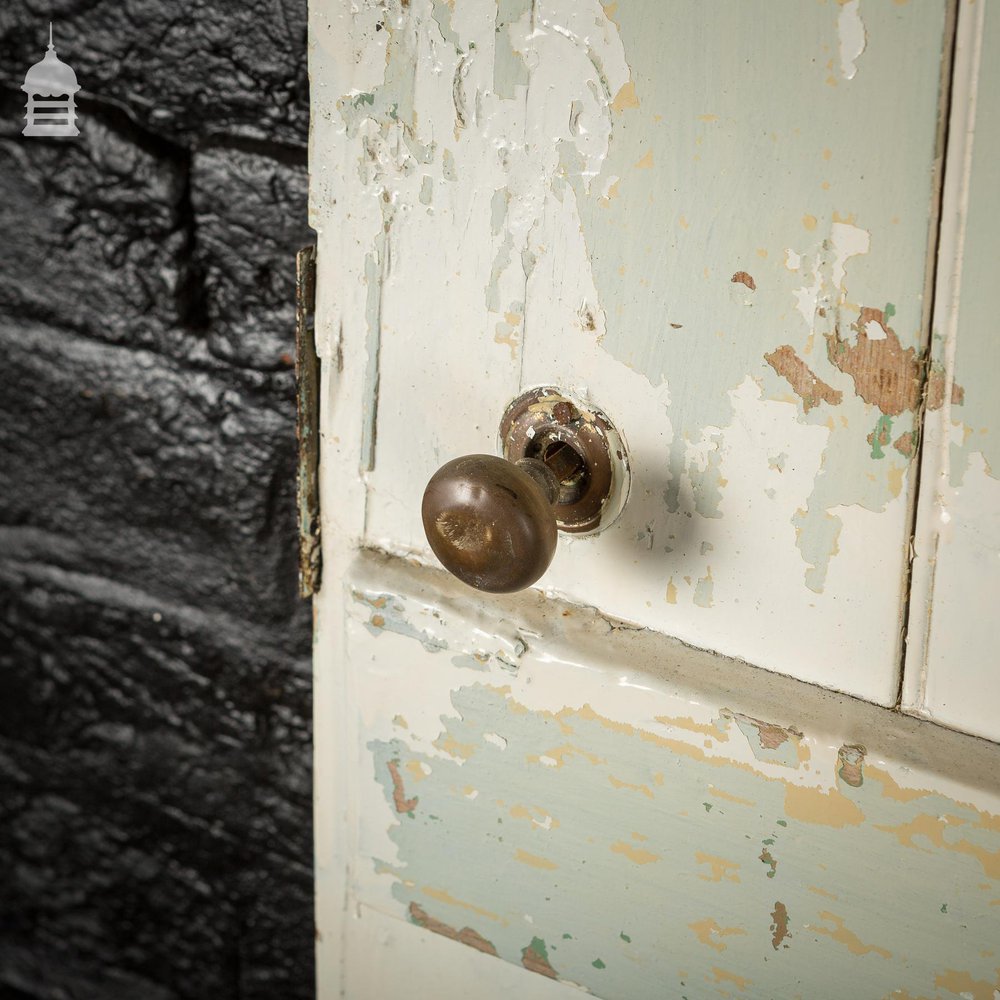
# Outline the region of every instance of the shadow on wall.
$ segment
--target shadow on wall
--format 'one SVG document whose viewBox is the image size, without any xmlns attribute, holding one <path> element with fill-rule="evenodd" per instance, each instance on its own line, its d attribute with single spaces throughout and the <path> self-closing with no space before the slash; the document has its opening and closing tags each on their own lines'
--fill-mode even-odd
<svg viewBox="0 0 1000 1000">
<path fill-rule="evenodd" d="M 306 225 L 306 0 L 174 3 L 163 0 L 61 0 L 52 10 L 55 47 L 76 73 L 79 138 L 25 138 L 24 74 L 46 51 L 49 24 L 24 0 L 7 0 L 0 21 L 0 565 L 0 998 L 301 998 L 313 996 L 309 608 L 296 598 L 294 491 L 294 253 L 313 238 Z"/>
</svg>

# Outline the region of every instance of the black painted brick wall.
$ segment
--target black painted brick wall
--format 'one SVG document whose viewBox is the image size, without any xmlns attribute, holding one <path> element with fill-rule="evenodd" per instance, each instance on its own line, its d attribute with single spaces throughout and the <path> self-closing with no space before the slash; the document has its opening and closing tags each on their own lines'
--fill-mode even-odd
<svg viewBox="0 0 1000 1000">
<path fill-rule="evenodd" d="M 0 999 L 154 1000 L 311 997 L 313 993 L 309 610 L 295 595 L 293 313 L 294 251 L 313 239 L 306 225 L 307 94 L 305 0 L 3 0 L 0 4 Z M 78 74 L 81 137 L 69 140 L 23 138 L 23 73 L 44 54 L 50 17 L 59 54 Z"/>
</svg>

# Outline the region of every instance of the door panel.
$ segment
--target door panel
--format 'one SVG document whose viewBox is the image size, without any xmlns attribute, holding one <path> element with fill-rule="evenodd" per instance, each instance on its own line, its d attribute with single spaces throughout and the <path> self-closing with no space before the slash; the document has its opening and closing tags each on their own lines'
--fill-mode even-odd
<svg viewBox="0 0 1000 1000">
<path fill-rule="evenodd" d="M 411 995 L 481 995 L 468 962 L 410 963 L 429 929 L 457 949 L 500 958 L 523 972 L 526 996 L 535 977 L 573 983 L 605 998 L 716 997 L 804 998 L 989 995 L 1000 985 L 1000 801 L 995 782 L 1000 748 L 644 632 L 621 627 L 598 613 L 535 595 L 477 600 L 447 575 L 374 554 L 354 562 L 347 575 L 344 669 L 356 696 L 356 742 L 345 755 L 357 772 L 356 857 L 349 885 L 349 936 L 368 943 L 365 953 L 349 952 L 346 967 L 362 984 L 408 978 Z M 392 939 L 376 948 L 363 926 L 373 919 Z M 499 973 L 484 995 L 503 995 L 514 969 Z M 398 994 L 365 987 L 346 995 L 371 998 Z M 415 925 L 412 938 L 401 921 L 394 931 L 377 913 Z"/>
<path fill-rule="evenodd" d="M 907 663 L 906 703 L 913 709 L 952 726 L 993 739 L 1000 739 L 1000 619 L 996 613 L 1000 590 L 1000 434 L 1000 339 L 993 298 L 1000 217 L 1000 187 L 997 183 L 997 163 L 1000 156 L 1000 13 L 994 4 L 963 8 L 959 37 L 956 99 L 953 105 L 943 240 L 934 345 L 934 369 L 941 387 L 939 405 L 928 410 L 922 462 L 922 496 L 915 541 L 914 592 L 910 630 L 912 640 Z"/>
<path fill-rule="evenodd" d="M 366 70 L 342 94 L 318 93 L 318 129 L 333 128 L 345 171 L 338 199 L 318 200 L 327 226 L 342 227 L 360 254 L 367 352 L 362 464 L 368 488 L 366 535 L 371 543 L 431 559 L 418 516 L 423 485 L 442 462 L 469 452 L 494 452 L 499 415 L 523 385 L 554 384 L 590 398 L 618 424 L 630 446 L 633 494 L 618 524 L 598 537 L 566 540 L 541 586 L 616 615 L 775 670 L 887 704 L 895 700 L 910 498 L 910 448 L 919 389 L 927 248 L 935 200 L 935 160 L 946 3 L 814 4 L 775 0 L 718 5 L 508 0 L 454 4 L 414 2 L 362 7 L 350 22 Z"/>
</svg>

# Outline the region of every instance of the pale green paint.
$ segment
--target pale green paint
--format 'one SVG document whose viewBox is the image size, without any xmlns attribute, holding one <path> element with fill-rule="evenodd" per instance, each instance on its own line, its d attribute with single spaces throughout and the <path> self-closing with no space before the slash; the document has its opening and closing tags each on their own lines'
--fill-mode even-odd
<svg viewBox="0 0 1000 1000">
<path fill-rule="evenodd" d="M 492 944 L 503 959 L 520 964 L 524 948 L 540 941 L 557 975 L 607 998 L 718 997 L 720 987 L 739 997 L 880 998 L 902 989 L 914 997 L 954 996 L 935 984 L 950 969 L 968 973 L 983 991 L 1000 982 L 1000 907 L 989 905 L 1000 893 L 1000 829 L 970 807 L 930 792 L 902 801 L 873 769 L 859 789 L 840 782 L 831 795 L 830 821 L 846 816 L 843 827 L 806 821 L 787 808 L 786 783 L 727 760 L 711 764 L 641 732 L 568 710 L 558 717 L 521 708 L 500 688 L 474 683 L 453 692 L 454 714 L 442 718 L 441 735 L 456 747 L 451 758 L 407 743 L 408 735 L 370 742 L 375 774 L 392 809 L 394 788 L 387 762 L 396 760 L 405 785 L 408 763 L 417 762 L 427 776 L 405 792 L 420 799 L 411 815 L 399 814 L 389 829 L 399 860 L 373 859 L 374 868 L 397 880 L 392 891 L 404 910 L 412 902 L 455 929 L 470 927 Z M 949 817 L 944 844 L 965 843 L 983 851 L 982 859 L 937 846 L 917 832 L 906 847 L 892 828 Z M 701 942 L 691 925 L 708 920 L 733 931 Z M 553 817 L 549 829 L 510 814 L 515 806 Z M 788 913 L 788 936 L 775 944 L 775 916 L 780 902 Z M 538 759 L 570 744 L 561 767 L 546 766 Z M 743 990 L 726 975 L 744 977 Z M 515 860 L 523 850 L 535 864 Z M 631 861 L 620 845 L 638 852 Z"/>
<path fill-rule="evenodd" d="M 496 45 L 494 63 L 494 90 L 503 99 L 513 99 L 528 83 L 528 70 L 523 57 L 512 45 L 510 26 L 529 14 L 532 6 L 531 0 L 497 0 L 496 31 Z"/>
<path fill-rule="evenodd" d="M 356 590 L 351 592 L 353 600 L 368 607 L 371 612 L 366 626 L 372 635 L 378 635 L 381 630 L 391 631 L 403 636 L 415 639 L 429 652 L 437 652 L 448 649 L 447 641 L 434 635 L 430 631 L 418 629 L 406 618 L 404 603 L 392 594 L 361 592 Z M 456 656 L 452 662 L 458 665 L 467 665 L 461 662 L 455 662 L 461 658 Z"/>
<path fill-rule="evenodd" d="M 456 52 L 460 53 L 464 51 L 464 47 L 452 27 L 452 4 L 445 0 L 435 0 L 432 14 L 439 28 L 443 39 L 449 44 L 453 46 Z"/>
<path fill-rule="evenodd" d="M 953 423 L 969 428 L 968 439 L 952 447 L 951 476 L 953 486 L 960 486 L 972 453 L 981 451 L 993 476 L 1000 479 L 1000 393 L 996 384 L 1000 373 L 1000 322 L 995 299 L 999 258 L 997 244 L 1000 227 L 1000 185 L 997 180 L 1000 157 L 1000 12 L 994 4 L 986 6 L 982 63 L 978 91 L 969 202 L 958 325 L 955 378 L 965 392 L 963 407 L 952 410 Z"/>
<path fill-rule="evenodd" d="M 491 228 L 494 236 L 499 235 L 503 228 L 506 220 L 509 194 L 505 189 L 499 189 L 494 192 L 491 201 Z"/>
<path fill-rule="evenodd" d="M 445 180 L 452 181 L 457 180 L 456 166 L 454 155 L 451 150 L 446 148 L 443 153 L 442 158 L 442 175 Z"/>
<path fill-rule="evenodd" d="M 711 568 L 708 567 L 706 575 L 698 579 L 693 600 L 696 605 L 705 608 L 709 608 L 712 606 L 714 583 L 711 574 Z"/>
<path fill-rule="evenodd" d="M 687 444 L 710 440 L 733 419 L 729 393 L 751 374 L 767 399 L 788 399 L 791 388 L 762 359 L 778 346 L 790 344 L 819 377 L 844 394 L 839 407 L 822 403 L 799 417 L 806 424 L 832 425 L 823 463 L 797 531 L 809 587 L 821 591 L 838 530 L 831 530 L 829 509 L 853 503 L 880 512 L 899 489 L 900 472 L 908 463 L 893 449 L 876 467 L 867 440 L 879 411 L 856 396 L 852 380 L 827 361 L 823 336 L 838 326 L 845 337 L 861 306 L 895 302 L 894 327 L 904 347 L 919 346 L 945 6 L 943 0 L 906 4 L 862 3 L 859 9 L 868 39 L 852 81 L 839 74 L 838 5 L 769 0 L 726 5 L 724 17 L 714 5 L 665 4 L 658 0 L 631 0 L 617 4 L 613 16 L 621 35 L 639 106 L 615 112 L 611 146 L 600 177 L 587 189 L 576 157 L 563 145 L 563 164 L 574 187 L 600 302 L 608 320 L 604 348 L 656 384 L 670 384 L 669 418 L 674 431 L 664 503 L 674 515 L 686 513 L 680 483 L 690 481 L 696 513 L 716 517 L 723 487 L 686 457 Z M 829 240 L 839 216 L 871 235 L 870 251 L 849 258 L 841 275 Z M 827 315 L 806 321 L 796 308 L 796 291 L 813 283 L 816 266 Z M 756 292 L 730 281 L 738 270 L 754 276 Z M 803 256 L 798 273 L 785 267 L 786 248 Z M 896 420 L 896 435 L 913 427 L 910 413 Z M 612 177 L 621 177 L 614 197 L 602 197 Z M 898 522 L 893 525 L 903 547 L 906 529 Z"/>
</svg>

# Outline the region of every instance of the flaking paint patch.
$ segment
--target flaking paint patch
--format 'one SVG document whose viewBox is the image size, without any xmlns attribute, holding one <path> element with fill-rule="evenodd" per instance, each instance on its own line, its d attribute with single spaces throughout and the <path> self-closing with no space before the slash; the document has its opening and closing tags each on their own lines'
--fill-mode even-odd
<svg viewBox="0 0 1000 1000">
<path fill-rule="evenodd" d="M 660 860 L 660 856 L 652 852 L 634 846 L 624 841 L 618 841 L 610 846 L 610 850 L 614 853 L 622 855 L 637 865 L 645 865 L 653 863 Z"/>
<path fill-rule="evenodd" d="M 780 947 L 789 948 L 788 944 L 784 942 L 791 937 L 789 930 L 789 917 L 787 909 L 784 903 L 777 900 L 771 913 L 771 941 L 772 947 L 776 952 Z"/>
<path fill-rule="evenodd" d="M 418 629 L 408 620 L 406 607 L 402 599 L 392 594 L 372 592 L 363 592 L 352 588 L 351 595 L 354 601 L 371 609 L 366 626 L 371 634 L 378 635 L 383 631 L 388 631 L 410 638 L 416 639 L 428 652 L 436 652 L 449 649 L 447 641 L 435 635 L 429 630 Z"/>
<path fill-rule="evenodd" d="M 722 983 L 732 983 L 739 991 L 744 992 L 752 985 L 752 981 L 747 977 L 741 976 L 731 971 L 723 969 L 714 965 L 711 969 L 712 977 L 711 981 L 717 984 Z"/>
<path fill-rule="evenodd" d="M 560 866 L 549 859 L 529 852 L 519 848 L 514 855 L 515 860 L 522 864 L 543 870 L 555 870 Z"/>
<path fill-rule="evenodd" d="M 795 352 L 794 348 L 789 345 L 783 345 L 764 355 L 765 361 L 780 375 L 786 379 L 802 402 L 805 413 L 822 402 L 837 406 L 842 401 L 842 393 L 821 380 Z"/>
<path fill-rule="evenodd" d="M 418 797 L 407 798 L 403 779 L 399 769 L 399 760 L 389 760 L 386 766 L 390 774 L 392 782 L 392 791 L 393 803 L 397 813 L 407 814 L 411 816 L 419 801 Z"/>
<path fill-rule="evenodd" d="M 612 111 L 619 113 L 630 108 L 639 108 L 640 102 L 636 94 L 634 82 L 630 80 L 621 86 L 611 104 Z"/>
<path fill-rule="evenodd" d="M 741 866 L 734 861 L 711 855 L 698 850 L 695 854 L 695 860 L 698 865 L 708 865 L 709 873 L 700 872 L 698 877 L 704 881 L 719 882 L 725 880 L 738 883 L 740 879 L 738 872 Z"/>
<path fill-rule="evenodd" d="M 458 930 L 432 917 L 421 907 L 415 902 L 411 902 L 409 908 L 409 917 L 412 922 L 425 929 L 467 945 L 477 950 L 495 957 L 497 952 L 493 945 L 485 938 L 470 927 L 464 927 Z"/>
<path fill-rule="evenodd" d="M 853 343 L 842 337 L 837 329 L 827 336 L 827 351 L 830 362 L 853 379 L 856 393 L 867 403 L 877 406 L 885 416 L 897 416 L 905 410 L 915 411 L 920 401 L 922 366 L 914 347 L 903 348 L 896 333 L 887 323 L 883 309 L 862 306 L 859 318 L 853 326 L 856 336 Z M 876 340 L 870 337 L 867 328 L 869 323 L 876 323 L 884 335 Z"/>
<path fill-rule="evenodd" d="M 995 1000 L 1000 992 L 1000 969 L 996 969 L 996 978 L 991 982 L 975 978 L 966 971 L 957 970 L 949 968 L 935 976 L 934 985 L 962 998 L 972 998 L 972 1000 Z"/>
<path fill-rule="evenodd" d="M 711 608 L 713 603 L 713 591 L 714 583 L 711 571 L 711 566 L 707 566 L 705 575 L 699 579 L 695 588 L 694 603 L 703 608 Z"/>
<path fill-rule="evenodd" d="M 711 796 L 722 799 L 728 802 L 753 808 L 757 805 L 752 801 L 730 793 L 718 787 L 712 786 L 707 790 Z"/>
<path fill-rule="evenodd" d="M 964 836 L 959 839 L 950 836 L 948 819 L 944 816 L 924 813 L 914 817 L 908 822 L 893 826 L 879 826 L 878 829 L 894 835 L 902 846 L 920 850 L 922 843 L 927 842 L 943 850 L 969 855 L 979 862 L 984 873 L 991 879 L 1000 879 L 1000 848 L 992 851 L 978 842 L 975 833 L 972 840 Z M 918 843 L 914 838 L 921 838 Z"/>
<path fill-rule="evenodd" d="M 841 5 L 838 14 L 837 25 L 841 74 L 844 80 L 853 80 L 857 72 L 857 60 L 865 50 L 867 39 L 864 24 L 860 15 L 860 0 L 840 0 Z"/>
<path fill-rule="evenodd" d="M 818 925 L 806 924 L 807 929 L 819 934 L 828 936 L 845 947 L 853 954 L 860 956 L 874 954 L 884 959 L 892 958 L 892 953 L 886 949 L 879 946 L 865 943 L 852 931 L 846 927 L 844 918 L 825 910 L 820 913 L 820 918 L 825 923 Z M 832 927 L 826 925 L 832 923 Z"/>
<path fill-rule="evenodd" d="M 839 779 L 851 787 L 860 788 L 864 782 L 863 764 L 867 752 L 865 747 L 859 744 L 850 744 L 842 746 L 838 751 L 837 768 L 837 775 Z"/>
<path fill-rule="evenodd" d="M 736 713 L 727 712 L 723 713 L 725 717 L 733 719 L 745 737 L 753 755 L 759 760 L 777 763 L 789 768 L 796 768 L 809 759 L 809 749 L 803 741 L 803 734 L 792 726 L 784 727 Z"/>
<path fill-rule="evenodd" d="M 864 822 L 865 816 L 859 806 L 836 789 L 823 790 L 819 788 L 799 785 L 787 785 L 785 793 L 784 813 L 790 818 L 805 822 L 841 828 L 848 826 L 859 826 Z"/>
<path fill-rule="evenodd" d="M 546 945 L 544 940 L 536 937 L 521 951 L 521 963 L 525 969 L 553 979 L 558 978 L 557 973 L 550 963 Z"/>
<path fill-rule="evenodd" d="M 768 847 L 764 847 L 759 856 L 759 860 L 768 867 L 767 878 L 774 878 L 777 871 L 778 862 L 771 853 Z"/>
<path fill-rule="evenodd" d="M 694 932 L 697 939 L 700 943 L 708 946 L 719 952 L 725 951 L 727 947 L 724 938 L 732 936 L 746 936 L 747 932 L 743 927 L 722 927 L 712 918 L 705 918 L 701 920 L 689 923 L 688 927 Z"/>
</svg>

